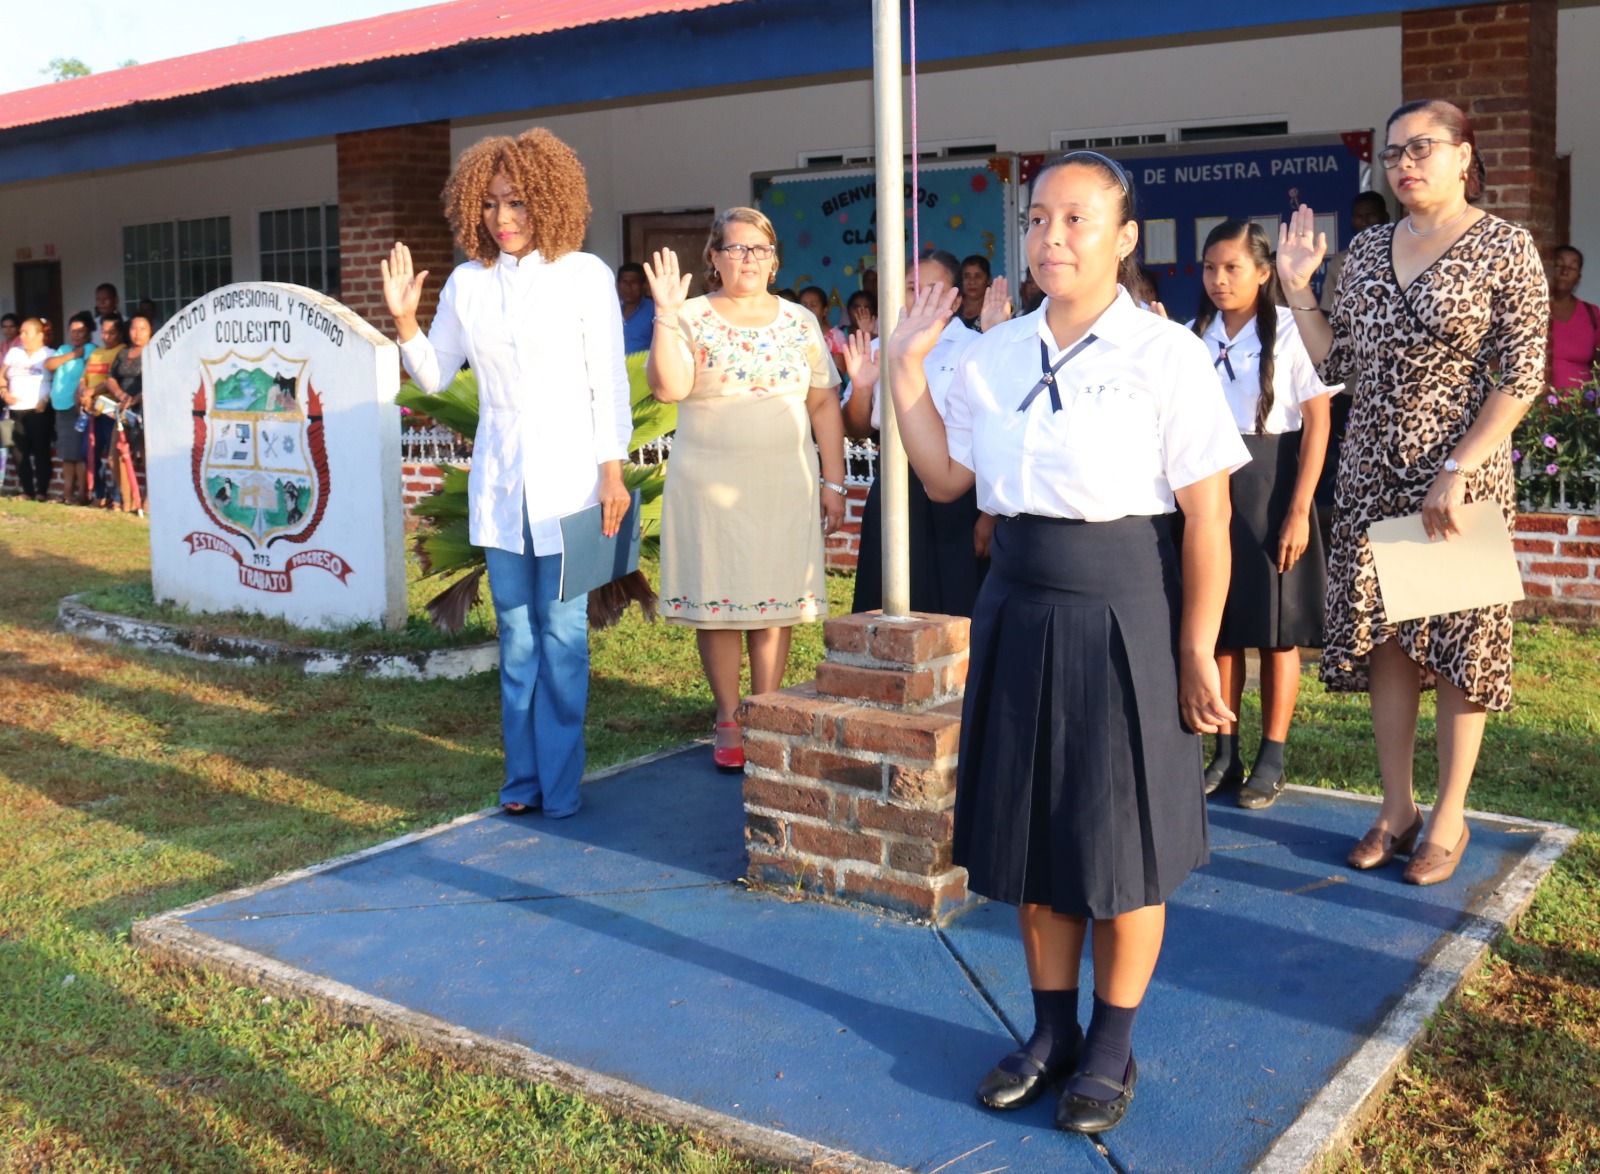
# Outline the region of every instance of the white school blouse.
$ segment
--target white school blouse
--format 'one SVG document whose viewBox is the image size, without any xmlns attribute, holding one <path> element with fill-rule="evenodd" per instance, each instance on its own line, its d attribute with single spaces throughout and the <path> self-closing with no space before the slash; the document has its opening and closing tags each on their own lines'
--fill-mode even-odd
<svg viewBox="0 0 1600 1174">
<path fill-rule="evenodd" d="M 424 392 L 433 393 L 448 385 L 464 362 L 470 362 L 479 382 L 480 414 L 469 478 L 469 535 L 474 544 L 523 554 L 522 519 L 525 504 L 536 556 L 562 551 L 559 518 L 597 502 L 600 462 L 626 459 L 632 427 L 620 312 L 611 271 L 598 257 L 577 251 L 546 263 L 537 251 L 519 260 L 503 252 L 493 267 L 471 261 L 456 268 L 442 291 L 431 329 L 400 346 L 404 365 Z"/>
<path fill-rule="evenodd" d="M 1202 337 L 1240 433 L 1256 434 L 1255 415 L 1260 392 L 1259 374 L 1262 345 L 1255 316 L 1233 338 L 1229 338 L 1219 312 Z M 1300 404 L 1336 391 L 1319 378 L 1288 308 L 1280 308 L 1277 322 L 1273 386 L 1275 399 L 1265 422 L 1264 434 L 1273 435 L 1299 431 L 1304 423 Z M 1226 363 L 1220 356 L 1226 352 Z"/>
<path fill-rule="evenodd" d="M 1174 492 L 1215 473 L 1239 469 L 1250 459 L 1211 369 L 1204 344 L 1184 327 L 1138 308 L 1120 287 L 1115 301 L 1089 329 L 1093 339 L 1054 376 L 1061 406 L 1057 409 L 1047 387 L 1021 408 L 1041 379 L 1041 341 L 1051 366 L 1062 357 L 1045 322 L 1048 300 L 1035 312 L 996 326 L 973 341 L 957 365 L 945 401 L 945 423 L 950 456 L 975 472 L 979 510 L 1002 516 L 1029 514 L 1097 521 L 1174 512 Z"/>
<path fill-rule="evenodd" d="M 943 416 L 948 389 L 960 359 L 980 334 L 963 323 L 958 316 L 953 316 L 924 360 L 923 367 L 929 394 L 937 411 Z M 870 418 L 871 427 L 875 430 L 881 429 L 881 416 L 880 383 L 875 381 L 871 386 L 872 404 Z M 874 339 L 870 345 L 873 356 L 879 355 L 880 340 Z M 848 403 L 849 397 L 847 393 L 842 402 Z"/>
</svg>

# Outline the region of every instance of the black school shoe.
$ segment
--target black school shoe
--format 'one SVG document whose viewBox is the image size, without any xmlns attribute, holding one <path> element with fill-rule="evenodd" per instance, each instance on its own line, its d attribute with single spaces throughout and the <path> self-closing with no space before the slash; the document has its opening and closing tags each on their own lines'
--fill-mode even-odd
<svg viewBox="0 0 1600 1174">
<path fill-rule="evenodd" d="M 1286 785 L 1286 775 L 1281 775 L 1271 782 L 1258 784 L 1253 777 L 1237 794 L 1237 805 L 1242 808 L 1253 810 L 1263 809 L 1272 805 L 1282 793 Z"/>
<path fill-rule="evenodd" d="M 1055 1127 L 1060 1130 L 1089 1134 L 1110 1130 L 1120 1123 L 1133 1097 L 1138 1073 L 1136 1061 L 1130 1056 L 1125 1083 L 1120 1084 L 1107 1077 L 1092 1073 L 1075 1073 L 1073 1079 L 1083 1078 L 1116 1090 L 1118 1095 L 1112 1100 L 1104 1101 L 1076 1093 L 1064 1093 L 1060 1098 L 1055 1116 Z"/>
<path fill-rule="evenodd" d="M 1212 764 L 1207 767 L 1204 773 L 1204 794 L 1208 796 L 1225 786 L 1232 787 L 1240 785 L 1245 780 L 1245 773 L 1242 761 L 1236 761 L 1227 767 L 1214 759 Z"/>
<path fill-rule="evenodd" d="M 1017 1059 L 1029 1068 L 1028 1072 L 1019 1074 L 997 1066 L 986 1075 L 977 1090 L 977 1099 L 987 1107 L 1001 1111 L 1021 1109 L 1039 1099 L 1048 1084 L 1071 1071 L 1077 1060 L 1076 1050 L 1055 1067 L 1049 1067 L 1025 1050 L 1019 1050 L 1008 1055 L 1004 1060 Z"/>
</svg>

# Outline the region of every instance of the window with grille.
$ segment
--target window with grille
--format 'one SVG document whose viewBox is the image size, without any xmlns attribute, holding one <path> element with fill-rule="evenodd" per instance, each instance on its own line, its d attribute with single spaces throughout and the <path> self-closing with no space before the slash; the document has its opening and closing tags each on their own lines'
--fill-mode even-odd
<svg viewBox="0 0 1600 1174">
<path fill-rule="evenodd" d="M 229 216 L 125 226 L 123 230 L 124 267 L 123 282 L 123 306 L 130 312 L 144 298 L 154 303 L 159 320 L 165 320 L 179 309 L 213 289 L 232 282 L 231 229 Z"/>
<path fill-rule="evenodd" d="M 335 297 L 340 295 L 340 262 L 338 209 L 337 204 L 263 211 L 259 216 L 260 270 L 262 280 L 286 282 L 305 286 Z"/>
</svg>

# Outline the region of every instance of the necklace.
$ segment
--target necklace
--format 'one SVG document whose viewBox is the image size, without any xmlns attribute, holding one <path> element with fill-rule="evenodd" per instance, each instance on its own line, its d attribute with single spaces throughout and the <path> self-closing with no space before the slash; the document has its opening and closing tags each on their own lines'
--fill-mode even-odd
<svg viewBox="0 0 1600 1174">
<path fill-rule="evenodd" d="M 1450 227 L 1462 220 L 1472 208 L 1469 203 L 1458 215 L 1448 222 L 1424 231 L 1416 230 L 1409 214 L 1404 222 L 1407 229 L 1410 234 L 1417 237 L 1425 237 L 1433 235 Z"/>
</svg>

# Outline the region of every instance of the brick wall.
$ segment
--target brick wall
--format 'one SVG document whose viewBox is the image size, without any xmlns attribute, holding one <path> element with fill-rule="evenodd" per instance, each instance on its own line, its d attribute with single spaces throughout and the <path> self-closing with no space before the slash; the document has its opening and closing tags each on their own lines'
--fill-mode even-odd
<svg viewBox="0 0 1600 1174">
<path fill-rule="evenodd" d="M 1471 119 L 1490 183 L 1480 206 L 1528 228 L 1543 251 L 1556 245 L 1558 177 L 1556 151 L 1557 0 L 1533 0 L 1527 3 L 1471 5 L 1402 13 L 1402 90 L 1404 101 L 1441 98 L 1462 108 Z"/>
<path fill-rule="evenodd" d="M 747 764 L 744 789 L 748 878 L 792 892 L 870 906 L 906 916 L 938 920 L 968 901 L 965 872 L 951 865 L 956 754 L 960 729 L 960 700 L 966 679 L 969 620 L 954 617 L 918 616 L 896 621 L 872 612 L 827 619 L 823 627 L 828 652 L 813 683 L 746 699 L 740 710 Z"/>
<path fill-rule="evenodd" d="M 432 319 L 438 293 L 455 264 L 452 236 L 444 219 L 440 195 L 450 170 L 449 122 L 439 121 L 340 134 L 336 142 L 340 215 L 341 302 L 383 330 L 389 319 L 382 292 L 379 264 L 397 240 L 409 246 L 417 269 L 430 270 L 420 314 L 424 329 Z"/>
<path fill-rule="evenodd" d="M 1600 518 L 1555 514 L 1525 514 L 1518 517 L 1515 543 L 1526 599 L 1517 609 L 1518 615 L 1539 615 L 1588 624 L 1600 624 Z"/>
</svg>

